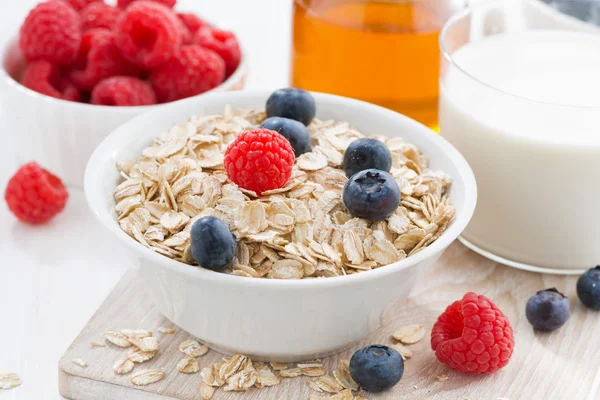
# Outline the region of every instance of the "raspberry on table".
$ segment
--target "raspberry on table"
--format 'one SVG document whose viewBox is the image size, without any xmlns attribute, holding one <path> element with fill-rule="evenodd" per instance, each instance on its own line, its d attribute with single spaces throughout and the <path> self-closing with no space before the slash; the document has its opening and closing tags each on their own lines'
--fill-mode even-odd
<svg viewBox="0 0 600 400">
<path fill-rule="evenodd" d="M 81 10 L 88 5 L 94 3 L 101 3 L 104 1 L 102 0 L 62 0 L 70 4 L 76 11 L 80 11 Z"/>
<path fill-rule="evenodd" d="M 132 3 L 121 15 L 117 23 L 117 46 L 128 60 L 142 67 L 149 68 L 155 68 L 165 63 L 175 55 L 182 43 L 181 24 L 172 10 L 158 3 L 146 1 Z"/>
<path fill-rule="evenodd" d="M 134 77 L 119 76 L 109 78 L 102 81 L 95 87 L 92 93 L 91 103 L 96 105 L 115 106 L 139 106 L 156 104 L 156 97 L 150 85 L 146 82 Z"/>
<path fill-rule="evenodd" d="M 259 195 L 266 191 L 282 188 L 290 178 L 295 160 L 293 150 L 288 140 L 279 133 L 266 129 L 258 129 L 251 131 L 247 131 L 238 136 L 235 141 L 230 144 L 225 153 L 224 165 L 230 180 L 242 188 L 253 191 Z"/>
<path fill-rule="evenodd" d="M 103 28 L 111 30 L 115 29 L 118 18 L 122 11 L 121 9 L 109 5 L 102 2 L 92 2 L 81 10 L 80 15 L 83 32 L 97 28 Z"/>
<path fill-rule="evenodd" d="M 138 75 L 139 69 L 124 58 L 120 52 L 116 45 L 116 35 L 108 30 L 104 29 L 93 29 L 84 33 L 77 61 L 69 74 L 70 79 L 79 88 L 83 90 L 90 91 L 102 80 L 112 76 L 123 75 Z"/>
<path fill-rule="evenodd" d="M 206 26 L 211 26 L 208 23 L 196 15 L 192 13 L 177 13 L 178 18 L 184 23 L 192 34 L 196 33 L 199 29 Z"/>
<path fill-rule="evenodd" d="M 492 372 L 505 366 L 509 361 L 514 348 L 514 341 L 513 330 L 507 318 L 490 299 L 485 296 L 469 292 L 460 300 L 453 302 L 438 318 L 432 329 L 431 338 L 431 347 L 435 352 L 437 359 L 450 368 L 464 373 L 479 374 Z"/>
<path fill-rule="evenodd" d="M 215 52 L 225 61 L 226 71 L 226 77 L 230 76 L 237 68 L 241 59 L 241 50 L 236 37 L 232 32 L 218 29 L 210 26 L 205 26 L 198 30 L 195 35 L 195 40 L 196 44 L 207 48 Z"/>
<path fill-rule="evenodd" d="M 47 222 L 63 210 L 68 199 L 68 193 L 65 187 L 59 178 L 42 168 L 36 162 L 31 162 L 21 167 L 9 181 L 5 193 L 5 199 L 11 211 L 20 221 L 31 224 L 41 224 Z"/>
<path fill-rule="evenodd" d="M 222 59 L 215 53 L 209 50 L 196 45 L 182 46 L 178 53 L 165 64 L 152 71 L 151 78 L 152 85 L 157 95 L 159 102 L 169 102 L 197 95 L 212 89 L 220 84 L 224 80 L 225 74 L 225 65 Z"/>
<path fill-rule="evenodd" d="M 63 76 L 60 70 L 56 65 L 44 60 L 38 60 L 28 64 L 21 79 L 21 84 L 26 87 L 39 93 L 59 99 L 73 101 L 80 101 L 80 93 L 76 86 Z"/>
<path fill-rule="evenodd" d="M 174 7 L 177 1 L 178 0 L 144 0 L 146 1 L 150 1 L 155 2 L 161 4 L 170 8 Z M 118 0 L 117 4 L 120 8 L 124 9 L 133 3 L 138 1 L 140 0 Z"/>
<path fill-rule="evenodd" d="M 80 18 L 76 10 L 66 2 L 59 0 L 51 0 L 39 4 L 29 13 L 20 29 L 19 47 L 25 58 L 29 61 L 42 59 L 65 66 L 75 60 L 81 41 Z"/>
</svg>

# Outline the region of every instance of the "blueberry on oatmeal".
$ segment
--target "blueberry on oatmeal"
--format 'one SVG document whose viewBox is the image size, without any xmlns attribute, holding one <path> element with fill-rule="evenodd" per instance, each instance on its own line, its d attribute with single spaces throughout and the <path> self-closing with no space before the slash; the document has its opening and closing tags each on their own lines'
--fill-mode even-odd
<svg viewBox="0 0 600 400">
<path fill-rule="evenodd" d="M 375 169 L 368 169 L 357 173 L 351 177 L 345 185 L 343 191 L 343 203 L 352 216 L 366 219 L 370 221 L 378 221 L 383 220 L 391 216 L 398 207 L 400 203 L 400 189 L 394 178 L 387 172 Z"/>
<path fill-rule="evenodd" d="M 360 138 L 351 142 L 344 154 L 343 167 L 347 177 L 349 178 L 358 172 L 368 169 L 376 169 L 387 172 L 390 172 L 392 165 L 392 156 L 387 146 L 379 140 L 371 138 Z"/>
<path fill-rule="evenodd" d="M 231 265 L 237 250 L 237 246 L 236 239 L 227 225 L 216 217 L 207 216 L 199 219 L 192 225 L 190 238 L 192 255 L 199 266 L 216 271 L 219 271 Z"/>
<path fill-rule="evenodd" d="M 316 114 L 316 104 L 312 95 L 307 91 L 295 88 L 284 88 L 273 92 L 266 102 L 266 113 L 268 117 L 282 117 L 295 120 L 300 122 L 307 126 L 312 122 Z"/>
<path fill-rule="evenodd" d="M 261 128 L 267 129 L 278 132 L 289 141 L 294 151 L 295 156 L 297 157 L 312 150 L 310 135 L 305 125 L 295 120 L 279 117 L 270 117 L 261 124 Z"/>
</svg>

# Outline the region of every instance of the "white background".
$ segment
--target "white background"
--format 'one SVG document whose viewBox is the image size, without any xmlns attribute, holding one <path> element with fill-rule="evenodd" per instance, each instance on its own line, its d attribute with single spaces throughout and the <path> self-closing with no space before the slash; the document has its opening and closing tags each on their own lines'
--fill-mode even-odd
<svg viewBox="0 0 600 400">
<path fill-rule="evenodd" d="M 29 227 L 18 223 L 8 210 L 4 201 L 0 199 L 0 371 L 15 371 L 23 380 L 23 385 L 13 390 L 0 391 L 0 400 L 59 400 L 57 378 L 58 372 L 57 361 L 128 267 L 119 249 L 96 223 L 86 206 L 82 192 L 71 189 L 67 210 L 45 227 Z M 291 16 L 291 0 L 179 0 L 178 10 L 192 10 L 212 21 L 237 33 L 249 54 L 250 74 L 247 84 L 247 89 L 284 87 L 288 81 Z M 2 42 L 15 35 L 22 20 L 36 0 L 0 0 L 0 37 Z M 0 113 L 0 190 L 2 198 L 7 181 L 17 167 L 12 158 L 17 149 L 9 145 L 11 136 L 19 133 L 5 129 Z"/>
</svg>

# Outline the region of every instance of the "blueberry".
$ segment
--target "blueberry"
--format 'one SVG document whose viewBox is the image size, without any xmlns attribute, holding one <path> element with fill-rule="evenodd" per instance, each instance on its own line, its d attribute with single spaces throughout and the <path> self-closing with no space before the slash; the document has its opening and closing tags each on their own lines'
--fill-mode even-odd
<svg viewBox="0 0 600 400">
<path fill-rule="evenodd" d="M 526 317 L 535 329 L 546 331 L 552 331 L 564 325 L 569 317 L 570 313 L 570 305 L 567 297 L 554 288 L 544 290 L 539 291 L 528 300 L 526 307 Z"/>
<path fill-rule="evenodd" d="M 392 163 L 392 157 L 390 151 L 384 143 L 378 140 L 370 138 L 361 138 L 350 143 L 344 155 L 343 168 L 348 178 L 360 171 L 368 169 L 376 169 L 387 172 L 391 171 Z"/>
<path fill-rule="evenodd" d="M 266 113 L 268 117 L 282 117 L 292 119 L 300 122 L 307 126 L 311 123 L 315 116 L 316 112 L 316 104 L 314 99 L 310 93 L 304 90 L 293 88 L 284 88 L 273 92 L 267 101 L 266 106 Z"/>
<path fill-rule="evenodd" d="M 392 387 L 399 382 L 402 377 L 404 369 L 404 363 L 400 354 L 395 350 L 383 345 L 370 345 L 359 350 L 353 355 L 350 361 L 349 366 L 350 373 L 353 379 L 365 390 L 373 392 L 378 392 L 386 390 Z"/>
<path fill-rule="evenodd" d="M 294 151 L 296 157 L 298 157 L 302 154 L 309 152 L 312 150 L 310 135 L 305 125 L 295 120 L 279 117 L 270 117 L 262 123 L 261 128 L 272 130 L 277 132 L 284 136 L 290 143 Z"/>
<path fill-rule="evenodd" d="M 352 216 L 366 219 L 372 221 L 377 221 L 385 219 L 392 215 L 398 207 L 400 203 L 400 189 L 394 178 L 386 172 L 375 169 L 370 169 L 361 171 L 351 177 L 345 185 L 343 191 L 343 202 L 346 207 Z"/>
<path fill-rule="evenodd" d="M 600 310 L 600 266 L 591 269 L 582 274 L 578 280 L 576 287 L 578 296 L 580 300 L 585 306 L 594 310 Z"/>
<path fill-rule="evenodd" d="M 211 216 L 207 216 L 199 219 L 193 224 L 191 231 L 191 248 L 193 257 L 201 267 L 217 271 L 221 270 L 232 264 L 237 248 L 236 239 L 226 224 L 219 219 Z"/>
</svg>

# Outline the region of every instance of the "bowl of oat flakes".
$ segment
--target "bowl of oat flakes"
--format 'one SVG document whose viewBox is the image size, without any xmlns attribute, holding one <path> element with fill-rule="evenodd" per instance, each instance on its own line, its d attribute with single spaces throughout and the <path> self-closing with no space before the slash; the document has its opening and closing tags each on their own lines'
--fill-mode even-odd
<svg viewBox="0 0 600 400">
<path fill-rule="evenodd" d="M 383 326 L 385 310 L 407 297 L 414 285 L 465 228 L 474 211 L 477 196 L 474 176 L 463 156 L 442 137 L 410 118 L 368 103 L 332 95 L 313 93 L 317 116 L 307 128 L 312 149 L 294 159 L 288 181 L 282 187 L 257 193 L 232 183 L 224 166 L 225 152 L 243 133 L 256 129 L 263 123 L 268 92 L 213 93 L 140 116 L 117 129 L 94 151 L 85 173 L 85 191 L 89 206 L 102 225 L 127 249 L 132 263 L 156 306 L 167 318 L 219 352 L 247 354 L 257 360 L 296 361 L 334 354 Z M 343 169 L 344 153 L 351 143 L 367 135 L 384 143 L 393 156 L 389 175 L 400 189 L 400 203 L 390 216 L 378 222 L 352 216 L 342 199 L 348 179 Z M 219 272 L 197 266 L 190 243 L 193 225 L 214 216 L 229 228 L 236 245 L 232 262 Z"/>
</svg>

